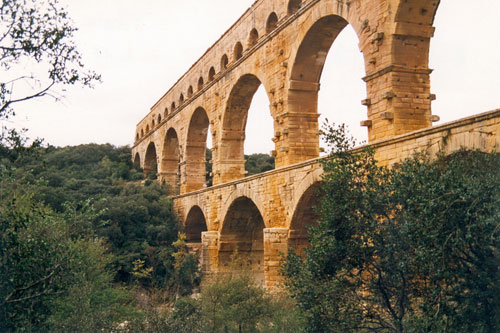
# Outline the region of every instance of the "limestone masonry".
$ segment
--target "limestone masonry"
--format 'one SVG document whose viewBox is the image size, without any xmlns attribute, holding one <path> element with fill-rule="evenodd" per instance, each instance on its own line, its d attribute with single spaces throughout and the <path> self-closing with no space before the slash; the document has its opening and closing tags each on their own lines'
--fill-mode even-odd
<svg viewBox="0 0 500 333">
<path fill-rule="evenodd" d="M 307 246 L 304 227 L 314 222 L 314 193 L 320 180 L 317 100 L 321 73 L 328 52 L 336 37 L 349 23 L 357 34 L 365 65 L 366 98 L 361 102 L 367 109 L 367 119 L 359 125 L 367 127 L 370 144 L 376 148 L 376 156 L 381 164 L 390 165 L 421 149 L 452 151 L 464 147 L 498 151 L 500 114 L 497 110 L 431 128 L 432 122 L 440 118 L 431 114 L 431 103 L 435 96 L 431 93 L 428 63 L 429 45 L 434 32 L 433 21 L 440 0 L 257 0 L 242 16 L 160 99 L 137 125 L 132 159 L 147 172 L 157 172 L 160 181 L 164 181 L 180 192 L 174 199 L 175 208 L 184 223 L 188 240 L 193 250 L 200 251 L 202 266 L 207 276 L 230 269 L 230 258 L 235 249 L 249 265 L 254 277 L 270 289 L 279 283 L 278 273 L 281 255 L 292 245 L 299 248 Z M 274 121 L 276 170 L 245 178 L 243 147 L 247 114 L 254 94 L 262 83 L 270 101 L 269 111 Z M 207 135 L 212 137 L 213 187 L 205 188 L 205 154 Z"/>
</svg>

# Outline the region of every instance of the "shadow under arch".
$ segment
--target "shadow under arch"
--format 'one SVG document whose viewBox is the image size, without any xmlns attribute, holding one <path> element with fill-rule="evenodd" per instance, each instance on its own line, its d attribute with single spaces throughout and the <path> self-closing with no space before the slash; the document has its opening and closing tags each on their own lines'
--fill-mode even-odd
<svg viewBox="0 0 500 333">
<path fill-rule="evenodd" d="M 265 225 L 261 213 L 253 201 L 247 197 L 243 197 L 236 198 L 230 205 L 225 217 L 220 234 L 219 243 L 219 272 L 227 272 L 244 269 L 248 271 L 258 284 L 264 285 L 264 241 L 263 243 Z M 237 262 L 232 262 L 233 253 L 238 253 Z"/>
<path fill-rule="evenodd" d="M 309 246 L 308 231 L 308 227 L 316 224 L 319 217 L 319 215 L 316 210 L 316 206 L 319 204 L 320 192 L 320 181 L 315 182 L 304 191 L 296 205 L 290 224 L 289 229 L 288 247 L 295 249 L 297 253 L 303 253 L 303 250 Z"/>
<path fill-rule="evenodd" d="M 136 169 L 141 168 L 141 161 L 140 154 L 137 152 L 134 157 L 133 162 L 133 167 L 136 168 Z"/>
<path fill-rule="evenodd" d="M 309 29 L 301 41 L 294 59 L 291 71 L 288 93 L 288 112 L 298 118 L 293 122 L 297 124 L 289 136 L 295 138 L 300 138 L 302 147 L 308 147 L 295 152 L 296 155 L 291 162 L 297 162 L 314 158 L 319 156 L 318 95 L 320 85 L 321 75 L 330 49 L 340 32 L 350 23 L 340 16 L 332 14 L 319 18 Z M 292 141 L 290 145 L 295 144 Z"/>
<path fill-rule="evenodd" d="M 179 193 L 180 172 L 179 168 L 180 158 L 180 153 L 179 142 L 177 134 L 174 128 L 170 128 L 167 132 L 164 139 L 163 146 L 161 163 L 160 172 L 160 180 L 164 182 L 170 186 L 174 195 Z"/>
<path fill-rule="evenodd" d="M 158 163 L 156 149 L 155 145 L 152 141 L 148 146 L 146 152 L 144 162 L 144 172 L 145 174 L 149 174 L 153 173 L 156 175 L 158 171 L 158 167 L 157 165 Z"/>
<path fill-rule="evenodd" d="M 244 152 L 245 130 L 248 116 L 248 112 L 254 95 L 262 83 L 257 76 L 250 74 L 246 74 L 241 76 L 233 87 L 228 98 L 222 121 L 222 130 L 220 144 L 218 151 L 218 166 L 219 172 L 214 175 L 214 185 L 241 178 L 245 176 L 245 163 Z M 266 94 L 269 100 L 268 90 L 266 88 Z"/>
<path fill-rule="evenodd" d="M 186 241 L 190 251 L 197 253 L 201 251 L 202 237 L 202 232 L 207 231 L 207 225 L 206 220 L 204 214 L 202 210 L 199 206 L 195 205 L 190 209 L 185 221 L 184 226 L 186 237 Z"/>
<path fill-rule="evenodd" d="M 185 173 L 186 179 L 182 191 L 183 193 L 202 189 L 206 184 L 206 155 L 207 139 L 209 128 L 209 119 L 204 108 L 198 107 L 191 116 L 187 133 L 185 167 Z"/>
</svg>

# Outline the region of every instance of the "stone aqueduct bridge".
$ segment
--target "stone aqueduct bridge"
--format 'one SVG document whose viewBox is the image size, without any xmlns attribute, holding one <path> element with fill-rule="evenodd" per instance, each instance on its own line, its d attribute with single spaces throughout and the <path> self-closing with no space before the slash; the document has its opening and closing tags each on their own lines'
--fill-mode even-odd
<svg viewBox="0 0 500 333">
<path fill-rule="evenodd" d="M 165 94 L 137 125 L 132 159 L 147 171 L 156 170 L 160 178 L 181 191 L 174 199 L 174 205 L 185 226 L 188 239 L 192 246 L 200 248 L 203 268 L 206 273 L 215 273 L 229 269 L 229 259 L 235 249 L 248 262 L 255 277 L 271 288 L 277 283 L 281 252 L 286 253 L 289 245 L 306 246 L 305 226 L 314 222 L 313 195 L 320 179 L 317 99 L 321 74 L 328 51 L 343 28 L 349 24 L 355 29 L 364 60 L 367 97 L 361 102 L 367 108 L 367 119 L 360 124 L 367 127 L 370 144 L 376 145 L 379 162 L 387 164 L 394 163 L 419 148 L 435 149 L 445 141 L 447 149 L 455 149 L 463 145 L 489 150 L 499 147 L 499 110 L 437 127 L 430 127 L 437 117 L 432 115 L 428 57 L 433 21 L 440 0 L 257 0 L 243 15 Z M 269 110 L 274 122 L 275 170 L 245 178 L 243 147 L 247 114 L 253 95 L 262 83 L 270 102 Z M 207 135 L 212 137 L 213 186 L 205 189 L 205 154 Z"/>
</svg>

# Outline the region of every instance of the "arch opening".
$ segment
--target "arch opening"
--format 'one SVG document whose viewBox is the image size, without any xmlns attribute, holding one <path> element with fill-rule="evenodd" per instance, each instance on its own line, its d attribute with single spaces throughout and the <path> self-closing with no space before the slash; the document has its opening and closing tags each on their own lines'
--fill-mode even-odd
<svg viewBox="0 0 500 333">
<path fill-rule="evenodd" d="M 320 153 L 319 140 L 318 102 L 320 83 L 327 57 L 331 51 L 332 46 L 341 32 L 348 26 L 348 22 L 342 17 L 335 15 L 328 15 L 320 19 L 313 24 L 300 42 L 291 72 L 288 95 L 288 109 L 290 113 L 300 115 L 301 119 L 297 128 L 288 136 L 301 141 L 302 145 L 307 148 L 297 152 L 292 158 L 294 162 L 317 157 Z M 329 102 L 322 111 L 330 119 L 334 113 L 336 122 L 344 123 L 349 113 L 343 111 L 344 106 L 339 104 L 337 100 L 333 102 L 329 98 Z M 362 117 L 366 117 L 366 112 L 360 104 L 360 100 L 366 98 L 366 88 L 361 80 L 362 74 L 354 85 L 359 88 L 357 92 L 361 91 L 361 97 L 355 94 L 357 100 L 349 100 L 357 112 L 353 112 L 358 118 L 354 118 L 353 122 L 359 121 Z M 343 72 L 347 77 L 341 77 L 336 73 L 337 83 L 333 89 L 333 95 L 337 97 L 348 96 L 352 99 L 353 94 L 345 84 L 354 75 Z M 332 88 L 326 84 L 322 89 L 322 96 L 328 96 L 332 95 Z M 351 59 L 345 59 L 341 64 L 352 63 Z M 361 55 L 361 70 L 364 71 L 363 57 Z M 354 124 L 353 128 L 360 129 L 359 122 Z M 332 105 L 336 106 L 337 110 L 330 111 Z M 357 132 L 366 133 L 366 129 L 361 129 Z M 336 52 L 341 50 L 335 48 Z"/>
<path fill-rule="evenodd" d="M 298 11 L 301 7 L 302 4 L 300 3 L 303 1 L 299 0 L 290 0 L 288 4 L 288 6 L 287 10 L 289 15 L 291 15 Z"/>
<path fill-rule="evenodd" d="M 136 170 L 137 169 L 141 168 L 141 164 L 140 157 L 139 153 L 136 153 L 133 161 L 133 166 Z"/>
<path fill-rule="evenodd" d="M 266 22 L 266 33 L 269 33 L 273 31 L 277 26 L 278 22 L 278 18 L 275 12 L 272 12 L 268 17 L 267 21 Z"/>
<path fill-rule="evenodd" d="M 145 130 L 141 129 L 141 138 L 144 137 L 144 131 Z"/>
<path fill-rule="evenodd" d="M 158 121 L 158 124 L 160 124 L 162 119 L 161 115 L 159 113 L 157 117 Z"/>
<path fill-rule="evenodd" d="M 158 170 L 158 166 L 157 155 L 155 146 L 153 142 L 151 142 L 148 146 L 146 152 L 144 164 L 144 172 L 148 178 L 155 179 L 156 179 Z"/>
<path fill-rule="evenodd" d="M 160 179 L 171 187 L 173 194 L 179 194 L 180 178 L 180 150 L 178 137 L 176 131 L 171 127 L 167 132 L 164 139 L 160 172 Z"/>
<path fill-rule="evenodd" d="M 248 43 L 248 48 L 250 48 L 257 44 L 257 43 L 259 36 L 257 29 L 253 28 L 250 32 L 249 34 Z"/>
<path fill-rule="evenodd" d="M 193 96 L 193 87 L 191 86 L 189 86 L 187 93 L 187 97 L 190 98 Z"/>
<path fill-rule="evenodd" d="M 171 105 L 171 112 L 175 112 L 174 111 L 176 107 L 176 106 L 175 102 L 172 102 Z"/>
<path fill-rule="evenodd" d="M 185 222 L 185 229 L 186 239 L 187 245 L 191 252 L 199 253 L 201 249 L 202 236 L 202 232 L 207 231 L 207 225 L 205 217 L 202 210 L 199 206 L 195 206 L 190 209 Z"/>
<path fill-rule="evenodd" d="M 259 210 L 252 200 L 246 197 L 240 197 L 231 204 L 225 217 L 219 240 L 219 271 L 222 272 L 245 270 L 254 278 L 257 283 L 264 284 L 264 254 L 263 231 L 265 227 L 262 216 Z M 238 262 L 231 262 L 232 254 L 238 251 Z"/>
<path fill-rule="evenodd" d="M 226 70 L 228 65 L 228 58 L 226 54 L 224 54 L 221 59 L 221 71 Z"/>
<path fill-rule="evenodd" d="M 167 118 L 168 114 L 168 109 L 169 108 L 165 107 L 164 112 L 164 118 Z"/>
<path fill-rule="evenodd" d="M 234 47 L 233 56 L 233 60 L 235 61 L 239 60 L 242 56 L 243 52 L 243 47 L 241 43 L 242 42 L 237 42 Z"/>
<path fill-rule="evenodd" d="M 207 159 L 207 140 L 209 136 L 209 119 L 205 110 L 201 106 L 195 110 L 192 116 L 189 125 L 187 137 L 186 150 L 185 177 L 185 181 L 183 185 L 182 192 L 184 193 L 201 189 L 207 186 L 207 173 L 210 172 L 206 162 L 211 163 L 211 158 Z"/>
<path fill-rule="evenodd" d="M 150 132 L 150 128 L 148 124 L 146 127 L 146 134 Z"/>
<path fill-rule="evenodd" d="M 198 91 L 201 91 L 203 88 L 204 82 L 203 77 L 200 76 L 199 80 L 198 81 L 198 86 L 197 84 Z"/>
<path fill-rule="evenodd" d="M 214 67 L 211 67 L 209 71 L 209 82 L 213 81 L 215 77 L 215 71 Z"/>
<path fill-rule="evenodd" d="M 295 249 L 296 253 L 303 254 L 305 248 L 309 247 L 308 231 L 308 227 L 316 225 L 319 216 L 316 211 L 315 207 L 319 204 L 320 183 L 316 182 L 311 185 L 302 195 L 298 202 L 291 220 L 289 230 L 288 246 Z"/>
<path fill-rule="evenodd" d="M 135 141 L 138 141 L 140 137 L 139 134 L 140 133 L 136 133 Z"/>
<path fill-rule="evenodd" d="M 267 138 L 264 134 L 263 129 L 269 130 L 269 139 L 273 138 L 273 120 L 269 111 L 269 99 L 261 82 L 255 75 L 247 74 L 240 78 L 232 89 L 228 99 L 222 125 L 221 142 L 220 149 L 217 149 L 219 165 L 217 169 L 221 171 L 214 175 L 214 184 L 217 184 L 244 177 L 246 173 L 245 166 L 245 142 L 248 142 L 258 149 L 263 148 L 256 142 L 260 143 Z M 256 120 L 256 128 L 250 129 L 249 134 L 253 139 L 245 141 L 247 126 L 247 122 L 251 105 L 252 105 L 252 118 Z M 261 96 L 267 101 L 262 105 L 259 104 L 257 111 L 253 107 L 253 98 L 261 86 Z M 273 159 L 271 169 L 274 169 L 274 159 Z M 269 121 L 265 122 L 267 116 Z"/>
<path fill-rule="evenodd" d="M 181 106 L 184 102 L 184 96 L 181 92 L 179 99 L 179 106 Z"/>
</svg>

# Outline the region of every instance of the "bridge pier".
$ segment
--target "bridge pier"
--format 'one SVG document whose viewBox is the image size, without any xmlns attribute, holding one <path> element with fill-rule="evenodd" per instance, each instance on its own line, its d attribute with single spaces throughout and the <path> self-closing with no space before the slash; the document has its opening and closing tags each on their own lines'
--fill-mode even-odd
<svg viewBox="0 0 500 333">
<path fill-rule="evenodd" d="M 218 262 L 218 255 L 219 231 L 205 231 L 201 233 L 201 252 L 200 254 L 201 268 L 205 281 L 211 281 L 217 272 Z"/>
<path fill-rule="evenodd" d="M 264 228 L 264 264 L 265 286 L 267 290 L 271 290 L 279 288 L 282 278 L 279 273 L 280 267 L 283 260 L 283 255 L 286 255 L 288 251 L 288 236 L 289 228 Z"/>
</svg>

